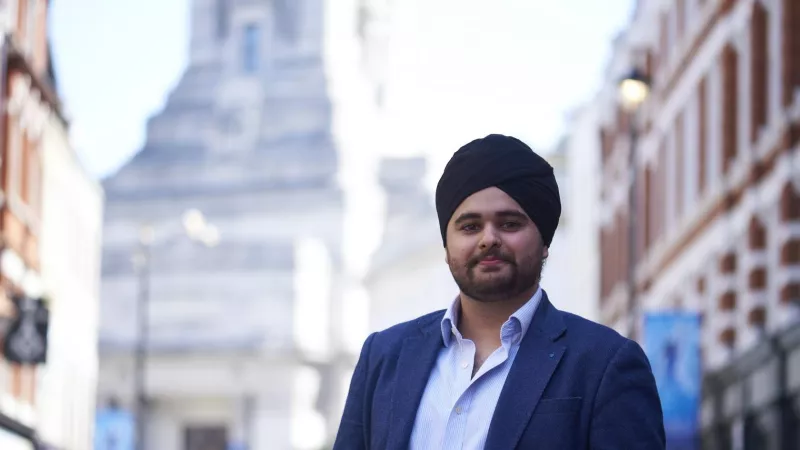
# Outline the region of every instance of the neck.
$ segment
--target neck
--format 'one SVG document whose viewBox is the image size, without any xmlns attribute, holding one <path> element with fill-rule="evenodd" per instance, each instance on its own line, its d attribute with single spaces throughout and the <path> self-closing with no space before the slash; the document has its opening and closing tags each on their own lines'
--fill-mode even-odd
<svg viewBox="0 0 800 450">
<path fill-rule="evenodd" d="M 475 340 L 487 340 L 496 341 L 499 346 L 500 339 L 500 329 L 510 316 L 530 300 L 538 288 L 538 284 L 518 295 L 506 300 L 490 302 L 476 300 L 462 293 L 460 295 L 460 313 L 458 323 L 459 330 L 465 338 Z"/>
</svg>

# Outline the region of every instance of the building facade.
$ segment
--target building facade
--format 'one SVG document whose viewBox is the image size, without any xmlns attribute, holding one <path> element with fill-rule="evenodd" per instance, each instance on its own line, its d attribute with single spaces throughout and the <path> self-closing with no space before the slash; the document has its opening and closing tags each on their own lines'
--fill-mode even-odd
<svg viewBox="0 0 800 450">
<path fill-rule="evenodd" d="M 409 158 L 387 158 L 382 161 L 380 172 L 380 183 L 386 195 L 386 209 L 381 244 L 372 256 L 369 271 L 364 281 L 369 293 L 369 332 L 379 331 L 437 310 L 447 308 L 457 296 L 458 290 L 446 262 L 436 213 L 432 197 L 425 188 L 423 184 L 427 164 L 423 157 Z"/>
<path fill-rule="evenodd" d="M 327 89 L 323 40 L 324 1 L 243 2 L 224 0 L 192 0 L 190 62 L 177 86 L 170 92 L 163 110 L 148 120 L 145 146 L 104 184 L 106 195 L 101 299 L 99 405 L 103 410 L 112 402 L 129 411 L 141 411 L 145 448 L 172 450 L 247 448 L 252 449 L 317 449 L 331 439 L 341 412 L 340 375 L 352 369 L 352 360 L 339 354 L 342 193 L 337 181 L 338 153 L 331 131 L 333 108 Z M 185 235 L 181 219 L 187 210 L 198 210 L 219 233 L 218 245 L 206 246 Z M 146 272 L 137 272 L 130 259 L 137 255 L 141 227 L 153 230 Z"/>
<path fill-rule="evenodd" d="M 99 183 L 85 171 L 69 142 L 67 128 L 63 120 L 53 114 L 46 123 L 42 139 L 42 178 L 41 275 L 45 297 L 49 300 L 50 316 L 48 362 L 41 370 L 38 382 L 37 409 L 37 432 L 41 440 L 56 448 L 75 450 L 92 448 L 98 365 L 97 352 L 103 193 Z"/>
<path fill-rule="evenodd" d="M 640 0 L 629 28 L 617 39 L 605 86 L 596 101 L 600 119 L 596 128 L 601 143 L 600 182 L 600 320 L 631 337 L 642 339 L 641 311 L 684 309 L 700 313 L 702 320 L 701 355 L 706 376 L 730 366 L 767 339 L 797 326 L 800 301 L 800 62 L 800 3 L 793 0 Z M 617 82 L 635 67 L 644 71 L 651 80 L 651 92 L 635 116 L 625 112 L 617 98 Z M 702 425 L 707 428 L 721 421 L 722 411 L 709 407 L 713 393 L 708 389 Z M 628 202 L 630 152 L 634 152 L 636 188 L 632 210 Z M 727 437 L 747 435 L 744 417 L 726 423 Z M 627 228 L 629 211 L 635 211 L 633 243 Z M 777 382 L 779 370 L 762 377 L 763 383 Z M 789 358 L 792 373 L 798 373 L 797 360 Z M 631 127 L 637 131 L 638 140 L 632 139 Z M 744 448 L 791 448 L 776 446 Z"/>
<path fill-rule="evenodd" d="M 43 265 L 41 245 L 44 233 L 44 156 L 46 152 L 48 127 L 64 125 L 59 100 L 55 91 L 47 37 L 47 16 L 49 3 L 45 0 L 15 1 L 0 3 L 0 33 L 2 37 L 0 61 L 0 99 L 3 109 L 0 125 L 0 147 L 2 151 L 2 174 L 0 202 L 0 234 L 3 238 L 0 256 L 0 278 L 3 288 L 0 294 L 0 314 L 3 326 L 0 335 L 4 335 L 16 313 L 11 298 L 20 295 L 32 298 L 46 298 L 51 301 L 42 272 Z M 41 407 L 43 380 L 48 370 L 46 366 L 21 366 L 2 360 L 0 364 L 0 438 L 3 448 L 18 449 L 32 449 L 35 441 L 48 441 L 41 431 L 44 415 Z M 82 402 L 91 401 L 92 392 Z M 65 442 L 51 442 L 59 447 Z"/>
<path fill-rule="evenodd" d="M 553 252 L 565 255 L 566 264 L 563 268 L 565 274 L 563 280 L 570 280 L 566 277 L 577 278 L 577 282 L 566 282 L 564 287 L 567 291 L 565 295 L 570 301 L 570 311 L 590 320 L 599 321 L 600 261 L 598 225 L 600 217 L 600 207 L 593 193 L 599 192 L 600 141 L 598 137 L 597 126 L 599 119 L 597 104 L 589 102 L 574 110 L 570 115 L 567 130 L 561 143 L 562 163 L 559 169 L 562 177 L 559 181 L 562 192 L 563 218 L 558 230 L 566 236 L 562 238 L 564 245 L 554 246 Z"/>
</svg>

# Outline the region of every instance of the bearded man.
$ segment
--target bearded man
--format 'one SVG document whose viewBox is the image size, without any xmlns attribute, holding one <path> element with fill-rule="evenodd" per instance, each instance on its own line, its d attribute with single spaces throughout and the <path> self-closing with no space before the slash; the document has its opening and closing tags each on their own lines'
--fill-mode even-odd
<svg viewBox="0 0 800 450">
<path fill-rule="evenodd" d="M 657 450 L 666 448 L 661 404 L 649 361 L 639 345 L 610 329 L 554 307 L 538 281 L 562 212 L 559 191 L 551 166 L 519 139 L 501 135 L 492 135 L 467 143 L 452 156 L 436 188 L 436 207 L 448 265 L 460 291 L 450 307 L 370 335 L 363 347 L 352 379 L 334 450 L 513 449 L 615 449 Z"/>
</svg>

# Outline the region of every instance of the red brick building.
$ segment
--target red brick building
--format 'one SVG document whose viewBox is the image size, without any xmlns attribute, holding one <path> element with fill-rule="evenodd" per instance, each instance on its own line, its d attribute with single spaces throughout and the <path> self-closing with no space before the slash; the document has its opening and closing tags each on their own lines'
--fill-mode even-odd
<svg viewBox="0 0 800 450">
<path fill-rule="evenodd" d="M 704 361 L 710 367 L 722 366 L 734 352 L 752 347 L 762 335 L 796 324 L 800 293 L 800 38 L 800 2 L 793 0 L 667 0 L 640 1 L 629 29 L 618 40 L 606 92 L 600 96 L 606 119 L 601 128 L 602 151 L 601 290 L 600 310 L 603 322 L 627 333 L 636 307 L 628 299 L 629 264 L 634 263 L 635 300 L 642 310 L 680 307 L 702 312 Z M 637 178 L 634 261 L 628 261 L 628 190 L 629 115 L 622 110 L 614 93 L 616 80 L 634 65 L 644 69 L 652 80 L 652 90 L 639 112 L 640 135 L 636 152 Z"/>
<path fill-rule="evenodd" d="M 16 292 L 35 296 L 41 294 L 39 243 L 41 226 L 42 146 L 41 140 L 44 129 L 51 115 L 59 113 L 59 102 L 54 92 L 50 66 L 47 27 L 48 0 L 14 0 L 0 2 L 0 30 L 3 34 L 0 62 L 0 98 L 2 102 L 2 119 L 0 125 L 0 260 L 0 316 L 7 320 L 15 311 L 8 297 Z M 23 368 L 1 361 L 0 366 L 0 414 L 11 415 L 28 426 L 33 415 L 37 374 L 34 368 Z"/>
</svg>

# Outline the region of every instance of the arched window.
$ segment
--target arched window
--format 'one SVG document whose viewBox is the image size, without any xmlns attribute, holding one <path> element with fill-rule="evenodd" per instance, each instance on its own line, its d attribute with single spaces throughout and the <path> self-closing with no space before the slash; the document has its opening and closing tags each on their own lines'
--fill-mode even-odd
<svg viewBox="0 0 800 450">
<path fill-rule="evenodd" d="M 781 197 L 781 219 L 785 222 L 797 220 L 800 220 L 800 193 L 797 192 L 792 185 L 791 182 L 787 182 L 784 187 Z"/>
</svg>

